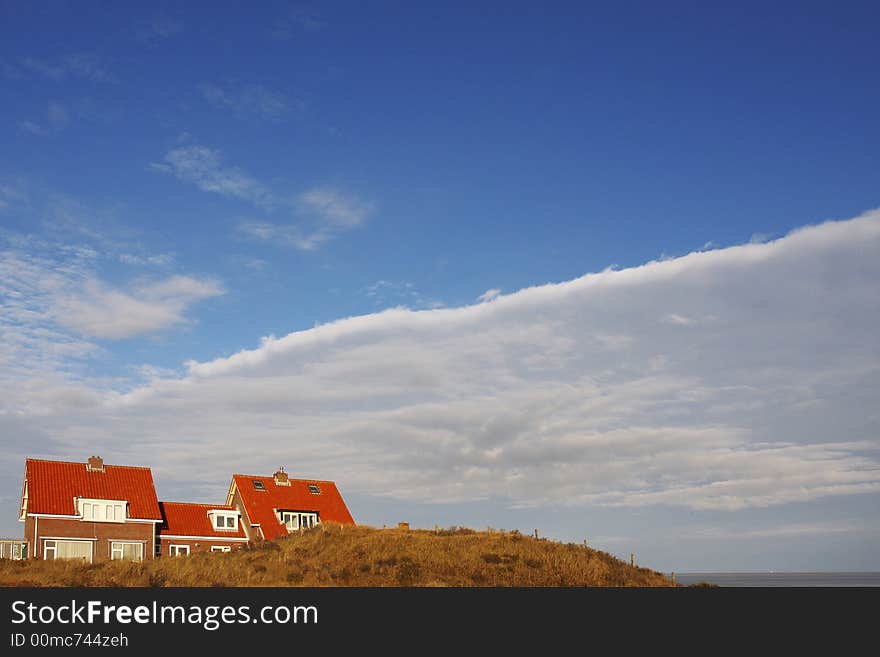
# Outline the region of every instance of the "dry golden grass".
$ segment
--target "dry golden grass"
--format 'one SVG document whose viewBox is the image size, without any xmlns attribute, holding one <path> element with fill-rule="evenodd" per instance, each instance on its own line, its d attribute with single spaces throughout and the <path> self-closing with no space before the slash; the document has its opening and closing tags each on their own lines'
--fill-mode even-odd
<svg viewBox="0 0 880 657">
<path fill-rule="evenodd" d="M 480 532 L 462 528 L 433 531 L 323 525 L 312 530 L 231 553 L 200 553 L 178 558 L 165 557 L 141 563 L 113 561 L 93 564 L 37 561 L 0 561 L 0 586 L 347 586 L 370 587 L 405 586 L 491 587 L 508 586 L 544 587 L 571 586 L 672 586 L 672 582 L 659 572 L 632 566 L 604 552 L 573 544 L 565 544 L 523 535 L 517 532 L 490 531 Z"/>
</svg>

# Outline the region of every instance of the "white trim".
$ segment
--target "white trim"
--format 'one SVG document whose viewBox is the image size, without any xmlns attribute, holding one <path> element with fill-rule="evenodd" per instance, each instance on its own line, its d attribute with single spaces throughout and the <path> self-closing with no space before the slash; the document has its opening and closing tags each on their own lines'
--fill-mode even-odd
<svg viewBox="0 0 880 657">
<path fill-rule="evenodd" d="M 138 559 L 130 559 L 130 561 L 144 561 L 145 557 L 145 548 L 146 540 L 118 540 L 108 539 L 110 550 L 110 560 L 124 560 L 126 559 L 122 556 L 118 559 L 114 558 L 114 544 L 125 545 L 137 545 L 141 547 L 140 556 Z M 124 555 L 124 549 L 118 550 Z"/>
<path fill-rule="evenodd" d="M 28 482 L 26 476 L 25 476 L 21 501 L 20 504 L 19 520 L 24 521 L 27 516 L 27 509 L 29 496 L 28 495 Z"/>
<path fill-rule="evenodd" d="M 230 536 L 230 537 L 205 536 L 169 535 L 164 535 L 160 534 L 160 540 L 168 539 L 169 540 L 191 540 L 214 541 L 248 542 L 248 538 L 243 538 Z"/>
<path fill-rule="evenodd" d="M 37 532 L 39 518 L 35 518 L 34 527 L 34 544 L 35 550 L 38 546 L 38 530 Z"/>
<path fill-rule="evenodd" d="M 230 487 L 229 491 L 227 495 L 227 500 L 225 506 L 233 506 L 232 501 L 234 497 L 235 492 L 237 489 L 236 483 L 233 477 Z"/>
<path fill-rule="evenodd" d="M 28 516 L 36 518 L 51 518 L 60 519 L 83 520 L 82 515 L 59 514 L 28 513 Z M 125 522 L 129 523 L 133 522 L 138 523 L 151 523 L 160 524 L 164 521 L 160 519 L 146 519 L 126 518 Z M 93 520 L 86 520 L 86 522 L 97 522 Z M 105 521 L 96 521 L 99 522 L 107 522 Z"/>
<path fill-rule="evenodd" d="M 184 556 L 180 553 L 180 549 L 185 548 L 185 556 L 189 556 L 191 553 L 191 546 L 187 545 L 183 545 L 171 544 L 169 547 L 169 556 L 175 557 Z M 176 555 L 174 552 L 174 548 L 178 549 Z"/>
<path fill-rule="evenodd" d="M 231 546 L 225 545 L 210 545 L 210 552 L 226 553 L 231 552 Z"/>
<path fill-rule="evenodd" d="M 72 537 L 68 536 L 41 536 L 40 539 L 45 540 L 68 540 L 88 542 L 96 542 L 103 539 L 95 538 Z"/>
<path fill-rule="evenodd" d="M 42 537 L 43 545 L 41 546 L 42 560 L 46 560 L 46 549 L 45 542 L 48 540 L 55 541 L 56 545 L 50 549 L 54 551 L 53 561 L 58 560 L 57 555 L 57 543 L 58 541 L 71 543 L 70 542 L 86 543 L 90 544 L 89 563 L 94 563 L 96 548 L 96 543 L 98 539 L 87 539 L 64 537 Z M 61 559 L 59 560 L 63 561 L 66 559 Z"/>
</svg>

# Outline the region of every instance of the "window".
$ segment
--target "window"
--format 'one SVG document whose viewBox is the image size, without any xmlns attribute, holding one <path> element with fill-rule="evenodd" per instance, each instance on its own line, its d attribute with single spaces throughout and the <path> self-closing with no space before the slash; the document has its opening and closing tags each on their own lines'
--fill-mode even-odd
<svg viewBox="0 0 880 657">
<path fill-rule="evenodd" d="M 213 528 L 218 531 L 238 531 L 238 515 L 234 512 L 226 512 L 212 511 L 211 513 Z"/>
<path fill-rule="evenodd" d="M 228 546 L 221 546 L 213 545 L 215 546 L 211 546 L 211 552 L 230 552 L 232 547 Z"/>
<path fill-rule="evenodd" d="M 170 556 L 186 556 L 190 554 L 190 545 L 175 545 L 171 544 L 170 547 Z"/>
<path fill-rule="evenodd" d="M 317 484 L 308 484 L 308 489 L 311 494 L 321 494 L 321 490 Z"/>
<path fill-rule="evenodd" d="M 79 510 L 83 520 L 101 522 L 124 522 L 126 517 L 126 512 L 127 502 L 122 501 L 84 499 L 79 499 Z"/>
<path fill-rule="evenodd" d="M 92 561 L 92 543 L 89 541 L 81 541 L 53 540 L 46 539 L 44 542 L 43 556 L 45 560 L 77 560 Z"/>
<path fill-rule="evenodd" d="M 283 511 L 280 514 L 280 521 L 284 524 L 288 531 L 296 531 L 302 529 L 308 529 L 319 523 L 317 513 L 309 512 Z"/>
<path fill-rule="evenodd" d="M 143 544 L 138 542 L 119 542 L 115 541 L 111 543 L 111 559 L 116 560 L 123 559 L 128 560 L 139 561 L 143 561 Z"/>
<path fill-rule="evenodd" d="M 263 482 L 259 480 L 252 480 L 253 485 L 254 489 L 261 491 L 265 491 L 265 487 Z"/>
</svg>

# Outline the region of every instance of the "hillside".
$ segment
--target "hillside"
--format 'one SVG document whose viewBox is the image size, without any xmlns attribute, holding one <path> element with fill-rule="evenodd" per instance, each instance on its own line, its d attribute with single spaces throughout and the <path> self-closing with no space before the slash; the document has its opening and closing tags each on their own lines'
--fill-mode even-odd
<svg viewBox="0 0 880 657">
<path fill-rule="evenodd" d="M 140 563 L 114 561 L 93 564 L 35 561 L 0 561 L 0 586 L 368 586 L 672 586 L 666 576 L 646 568 L 634 567 L 602 551 L 525 536 L 517 532 L 477 531 L 461 528 L 434 531 L 325 526 L 233 553 L 201 553 L 179 558 L 167 557 Z"/>
</svg>

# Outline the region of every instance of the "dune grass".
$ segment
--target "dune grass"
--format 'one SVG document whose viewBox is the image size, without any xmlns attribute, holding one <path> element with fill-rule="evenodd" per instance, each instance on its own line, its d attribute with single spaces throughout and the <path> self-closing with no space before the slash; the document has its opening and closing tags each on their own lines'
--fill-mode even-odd
<svg viewBox="0 0 880 657">
<path fill-rule="evenodd" d="M 213 586 L 313 586 L 378 587 L 401 586 L 492 587 L 521 586 L 529 587 L 586 586 L 622 587 L 673 586 L 664 574 L 625 563 L 609 554 L 580 545 L 538 539 L 515 532 L 479 531 L 463 528 L 432 530 L 377 529 L 368 527 L 346 527 L 326 524 L 276 541 L 258 543 L 232 553 L 199 553 L 184 557 L 164 557 L 144 562 L 117 561 L 88 564 L 59 561 L 20 561 L 0 560 L 0 586 L 173 586 L 190 587 Z"/>
</svg>

